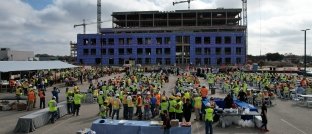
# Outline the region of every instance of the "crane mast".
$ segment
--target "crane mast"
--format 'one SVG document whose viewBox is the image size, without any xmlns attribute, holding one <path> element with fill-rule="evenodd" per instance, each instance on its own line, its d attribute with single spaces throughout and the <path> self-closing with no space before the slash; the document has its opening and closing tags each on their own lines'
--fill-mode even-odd
<svg viewBox="0 0 312 134">
<path fill-rule="evenodd" d="M 248 25 L 247 14 L 247 0 L 242 0 L 242 4 L 243 16 L 243 26 L 246 26 L 245 35 L 245 43 L 246 51 L 245 52 L 247 56 L 248 44 L 248 28 L 247 23 Z M 246 56 L 245 60 L 247 58 Z"/>
<path fill-rule="evenodd" d="M 99 34 L 100 33 L 101 25 L 101 0 L 97 0 L 97 33 Z"/>
</svg>

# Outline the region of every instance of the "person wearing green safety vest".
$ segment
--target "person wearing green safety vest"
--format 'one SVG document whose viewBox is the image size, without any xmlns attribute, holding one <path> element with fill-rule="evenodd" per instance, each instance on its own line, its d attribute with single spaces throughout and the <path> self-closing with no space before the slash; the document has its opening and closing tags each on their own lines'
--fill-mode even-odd
<svg viewBox="0 0 312 134">
<path fill-rule="evenodd" d="M 180 121 L 178 122 L 182 122 L 183 112 L 183 102 L 182 102 L 180 97 L 177 97 L 177 103 L 175 111 L 176 113 L 176 118 Z"/>
<path fill-rule="evenodd" d="M 100 113 L 99 114 L 102 119 L 106 119 L 107 111 L 108 110 L 107 106 L 107 102 L 106 101 L 104 102 L 103 103 L 100 107 Z"/>
<path fill-rule="evenodd" d="M 237 96 L 239 92 L 239 87 L 237 86 L 234 87 L 234 92 L 235 96 Z"/>
<path fill-rule="evenodd" d="M 77 90 L 74 94 L 74 108 L 73 117 L 76 113 L 76 116 L 79 116 L 79 111 L 81 104 L 81 100 L 83 96 L 82 93 L 81 95 L 79 90 Z"/>
<path fill-rule="evenodd" d="M 200 97 L 198 93 L 195 93 L 194 96 L 195 96 L 194 100 L 195 104 L 194 103 L 195 115 L 196 116 L 195 120 L 199 121 L 201 119 L 202 113 L 201 115 L 202 101 L 202 97 Z"/>
<path fill-rule="evenodd" d="M 213 110 L 211 105 L 209 104 L 211 103 L 207 103 L 206 106 L 207 108 L 205 110 L 205 134 L 213 134 L 212 124 L 213 122 L 213 116 L 214 110 Z"/>
<path fill-rule="evenodd" d="M 248 86 L 246 82 L 244 82 L 242 86 L 243 91 L 246 93 L 247 91 Z"/>
<path fill-rule="evenodd" d="M 99 105 L 99 108 L 101 108 L 101 105 L 105 104 L 104 103 L 105 98 L 103 94 L 103 91 L 100 91 L 98 97 L 97 96 L 97 101 Z"/>
<path fill-rule="evenodd" d="M 67 106 L 67 110 L 68 114 L 74 113 L 73 112 L 73 100 L 74 94 L 72 90 L 69 90 L 69 88 L 66 88 L 66 94 Z"/>
<path fill-rule="evenodd" d="M 54 96 L 51 98 L 53 99 L 48 102 L 49 112 L 51 114 L 51 118 L 50 119 L 51 123 L 54 123 L 57 117 L 57 106 L 56 97 Z"/>
<path fill-rule="evenodd" d="M 176 103 L 177 103 L 174 97 L 175 96 L 170 96 L 169 101 L 169 114 L 170 120 L 175 119 L 176 119 L 175 111 Z"/>
<path fill-rule="evenodd" d="M 164 113 L 165 109 L 167 112 L 169 108 L 169 103 L 166 99 L 166 97 L 162 97 L 162 100 L 160 104 L 160 112 L 161 120 L 164 120 L 165 116 L 164 118 Z"/>
</svg>

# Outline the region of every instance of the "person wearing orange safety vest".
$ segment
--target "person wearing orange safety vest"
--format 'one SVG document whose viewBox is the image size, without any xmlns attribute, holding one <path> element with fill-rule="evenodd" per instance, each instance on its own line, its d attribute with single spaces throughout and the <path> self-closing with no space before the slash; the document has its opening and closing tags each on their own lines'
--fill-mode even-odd
<svg viewBox="0 0 312 134">
<path fill-rule="evenodd" d="M 29 93 L 28 91 L 28 105 L 27 109 L 28 111 L 33 109 L 33 105 L 35 100 L 35 93 L 33 89 L 30 89 Z"/>
<path fill-rule="evenodd" d="M 156 108 L 155 114 L 158 114 L 158 110 L 160 106 L 161 98 L 161 96 L 159 92 L 158 93 L 157 92 L 155 96 L 157 101 L 156 100 L 156 105 L 155 110 Z"/>
<path fill-rule="evenodd" d="M 119 119 L 119 111 L 121 108 L 122 104 L 120 99 L 119 98 L 119 94 L 116 94 L 114 98 L 112 100 L 112 107 L 113 111 L 112 115 L 112 119 L 114 119 L 114 117 L 115 113 L 117 117 L 116 118 L 118 121 Z"/>
<path fill-rule="evenodd" d="M 136 111 L 135 115 L 139 117 L 139 120 L 143 119 L 142 118 L 142 101 L 143 101 L 141 96 L 141 92 L 139 92 L 137 93 L 136 106 Z"/>
</svg>

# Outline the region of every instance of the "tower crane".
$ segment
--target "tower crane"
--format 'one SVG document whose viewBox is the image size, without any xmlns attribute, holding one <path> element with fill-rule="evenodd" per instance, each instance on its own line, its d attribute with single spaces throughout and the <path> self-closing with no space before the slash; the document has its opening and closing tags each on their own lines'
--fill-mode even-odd
<svg viewBox="0 0 312 134">
<path fill-rule="evenodd" d="M 74 27 L 75 28 L 79 26 L 83 26 L 83 34 L 86 34 L 86 25 L 96 24 L 100 24 L 104 22 L 108 22 L 112 20 L 108 20 L 97 22 L 93 22 L 87 23 L 86 24 L 85 19 L 83 19 L 83 23 L 81 24 L 75 24 Z M 99 33 L 99 28 L 98 31 Z"/>
<path fill-rule="evenodd" d="M 243 24 L 242 22 L 243 26 L 246 26 L 245 34 L 245 38 L 246 52 L 245 50 L 247 56 L 247 52 L 248 48 L 247 49 L 248 45 L 248 28 L 247 23 L 248 25 L 247 14 L 247 0 L 242 0 L 242 4 L 243 16 Z"/>
<path fill-rule="evenodd" d="M 100 33 L 101 25 L 101 0 L 97 0 L 97 33 L 99 34 Z"/>
<path fill-rule="evenodd" d="M 183 1 L 173 2 L 173 6 L 176 4 L 184 3 L 187 2 L 188 4 L 188 10 L 190 10 L 190 2 L 195 0 L 187 0 Z"/>
</svg>

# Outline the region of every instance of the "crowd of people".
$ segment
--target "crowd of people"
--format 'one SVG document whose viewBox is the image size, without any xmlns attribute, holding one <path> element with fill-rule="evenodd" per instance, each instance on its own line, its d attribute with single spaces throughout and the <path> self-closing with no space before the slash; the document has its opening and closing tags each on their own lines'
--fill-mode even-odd
<svg viewBox="0 0 312 134">
<path fill-rule="evenodd" d="M 264 130 L 268 131 L 266 127 L 267 121 L 267 110 L 266 106 L 272 105 L 272 100 L 277 96 L 283 98 L 291 98 L 293 94 L 308 94 L 312 92 L 311 84 L 305 77 L 289 74 L 263 73 L 246 73 L 239 71 L 223 73 L 206 73 L 206 82 L 201 82 L 197 76 L 188 72 L 182 73 L 181 69 L 177 68 L 168 70 L 160 70 L 155 72 L 147 73 L 139 71 L 128 71 L 124 74 L 118 74 L 112 78 L 107 80 L 102 80 L 98 78 L 115 73 L 111 69 L 92 68 L 90 69 L 81 69 L 67 70 L 60 73 L 60 80 L 66 83 L 67 88 L 65 93 L 68 114 L 79 116 L 80 108 L 82 101 L 86 97 L 79 90 L 78 82 L 89 81 L 89 87 L 87 93 L 92 95 L 98 104 L 99 116 L 104 119 L 106 118 L 132 120 L 150 120 L 158 116 L 163 121 L 166 129 L 170 128 L 170 123 L 168 124 L 171 120 L 177 120 L 180 122 L 191 122 L 191 116 L 193 111 L 195 114 L 195 121 L 205 121 L 206 133 L 212 133 L 212 123 L 218 115 L 216 115 L 214 109 L 218 107 L 214 101 L 214 98 L 209 94 L 209 90 L 217 88 L 221 89 L 223 93 L 227 94 L 224 100 L 225 104 L 223 108 L 235 108 L 234 99 L 250 103 L 256 106 L 261 106 L 261 115 L 263 119 L 263 126 Z M 27 96 L 27 110 L 32 110 L 36 104 L 36 97 L 40 97 L 40 108 L 45 108 L 46 93 L 46 88 L 53 85 L 56 80 L 48 75 L 37 74 L 19 81 L 15 82 L 16 92 L 16 97 Z M 59 89 L 54 87 L 52 91 L 52 99 L 47 103 L 50 111 L 55 118 L 57 114 L 55 109 L 59 100 Z M 169 75 L 176 75 L 178 78 L 174 89 L 166 92 L 162 90 L 164 84 L 169 82 Z M 54 122 L 54 118 L 51 118 L 51 122 Z M 120 113 L 123 113 L 121 118 Z"/>
</svg>

